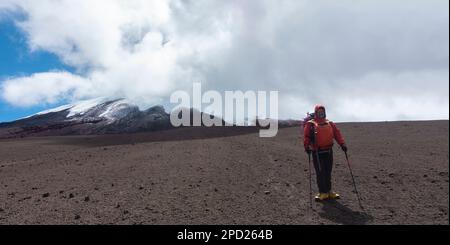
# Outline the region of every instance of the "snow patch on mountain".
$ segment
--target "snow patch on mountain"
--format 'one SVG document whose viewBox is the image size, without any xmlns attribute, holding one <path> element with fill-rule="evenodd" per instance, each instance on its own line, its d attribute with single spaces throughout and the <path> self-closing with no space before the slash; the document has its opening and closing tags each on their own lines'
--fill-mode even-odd
<svg viewBox="0 0 450 245">
<path fill-rule="evenodd" d="M 99 117 L 105 118 L 109 121 L 115 120 L 123 118 L 128 115 L 134 111 L 138 111 L 139 110 L 138 106 L 135 105 L 129 102 L 128 100 L 124 99 L 120 99 L 108 105 L 104 112 L 99 115 Z"/>
<path fill-rule="evenodd" d="M 87 100 L 78 102 L 74 104 L 73 105 L 70 109 L 68 114 L 67 117 L 72 117 L 78 115 L 83 115 L 96 106 L 97 106 L 108 101 L 107 100 L 106 98 L 97 98 L 95 99 Z"/>
<path fill-rule="evenodd" d="M 71 108 L 75 105 L 69 104 L 68 105 L 64 105 L 54 108 L 42 111 L 32 115 L 26 117 L 24 118 L 29 118 L 38 115 L 44 115 L 46 114 L 58 112 L 66 110 Z"/>
<path fill-rule="evenodd" d="M 37 113 L 23 118 L 24 119 L 39 115 L 43 115 L 51 113 L 61 112 L 67 110 L 69 110 L 69 114 L 68 112 L 67 117 L 68 118 L 76 116 L 81 116 L 87 113 L 88 111 L 97 106 L 108 101 L 108 99 L 103 97 L 99 97 L 101 98 L 97 98 L 88 100 L 84 100 L 69 104 L 46 110 Z M 125 101 L 124 98 L 123 100 L 119 100 L 121 101 Z"/>
</svg>

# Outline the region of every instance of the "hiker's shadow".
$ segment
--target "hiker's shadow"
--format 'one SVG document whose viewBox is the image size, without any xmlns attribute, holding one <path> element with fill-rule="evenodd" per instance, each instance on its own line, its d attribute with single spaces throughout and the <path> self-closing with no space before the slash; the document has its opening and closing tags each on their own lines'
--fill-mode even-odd
<svg viewBox="0 0 450 245">
<path fill-rule="evenodd" d="M 345 206 L 336 200 L 329 200 L 322 203 L 322 212 L 319 212 L 319 216 L 339 224 L 348 225 L 363 225 L 373 220 L 372 216 L 364 212 L 355 211 Z"/>
</svg>

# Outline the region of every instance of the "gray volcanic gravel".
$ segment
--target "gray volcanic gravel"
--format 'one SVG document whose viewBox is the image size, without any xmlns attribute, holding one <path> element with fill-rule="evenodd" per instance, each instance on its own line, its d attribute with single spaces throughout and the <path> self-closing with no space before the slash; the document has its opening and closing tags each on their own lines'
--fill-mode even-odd
<svg viewBox="0 0 450 245">
<path fill-rule="evenodd" d="M 259 138 L 256 129 L 233 127 L 209 128 L 184 128 L 155 132 L 123 135 L 44 137 L 0 140 L 0 224 L 445 224 L 449 224 L 448 214 L 449 200 L 449 140 L 448 121 L 416 122 L 345 123 L 339 125 L 347 141 L 356 181 L 363 199 L 364 211 L 359 208 L 343 153 L 336 146 L 333 179 L 334 189 L 344 197 L 337 202 L 313 203 L 313 209 L 309 209 L 309 197 L 308 162 L 300 140 L 298 127 L 280 129 L 276 138 Z"/>
</svg>

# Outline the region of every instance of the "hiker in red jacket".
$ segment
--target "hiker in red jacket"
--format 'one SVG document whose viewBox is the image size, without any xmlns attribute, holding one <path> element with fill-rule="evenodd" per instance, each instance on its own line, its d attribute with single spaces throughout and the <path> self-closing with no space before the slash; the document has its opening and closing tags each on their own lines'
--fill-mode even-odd
<svg viewBox="0 0 450 245">
<path fill-rule="evenodd" d="M 326 111 L 324 106 L 320 105 L 315 106 L 314 118 L 308 121 L 304 126 L 304 147 L 307 154 L 313 156 L 313 160 L 319 192 L 315 197 L 316 201 L 322 201 L 328 199 L 336 199 L 340 197 L 339 195 L 331 190 L 331 177 L 333 162 L 333 153 L 332 148 L 335 140 L 337 141 L 343 151 L 347 153 L 347 147 L 343 138 L 339 130 L 334 123 L 326 119 Z"/>
</svg>

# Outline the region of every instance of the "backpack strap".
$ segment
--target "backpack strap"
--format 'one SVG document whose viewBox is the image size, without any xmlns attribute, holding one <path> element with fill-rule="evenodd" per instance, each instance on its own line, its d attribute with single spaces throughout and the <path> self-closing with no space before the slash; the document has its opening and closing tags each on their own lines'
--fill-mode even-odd
<svg viewBox="0 0 450 245">
<path fill-rule="evenodd" d="M 316 144 L 315 129 L 315 123 L 314 119 L 312 119 L 308 121 L 310 129 L 310 136 L 309 134 L 310 138 L 312 144 Z"/>
</svg>

